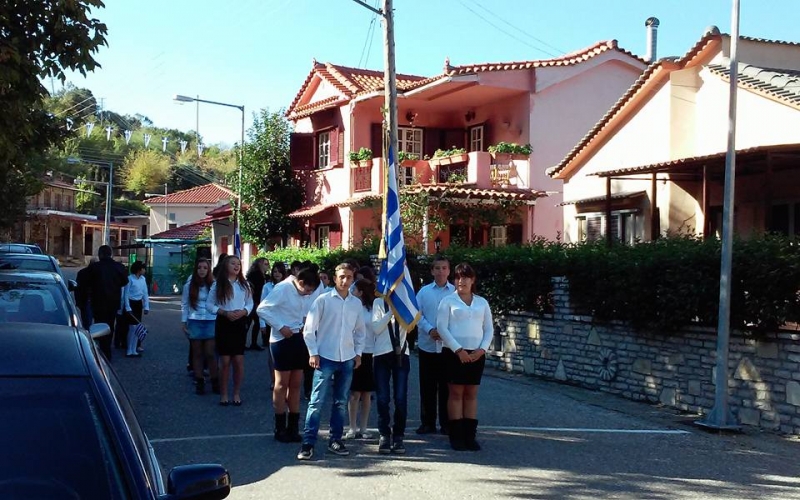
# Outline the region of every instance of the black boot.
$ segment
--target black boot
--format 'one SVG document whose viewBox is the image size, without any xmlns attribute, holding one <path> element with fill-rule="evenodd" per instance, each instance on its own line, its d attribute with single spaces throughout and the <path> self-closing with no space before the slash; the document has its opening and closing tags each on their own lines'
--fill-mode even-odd
<svg viewBox="0 0 800 500">
<path fill-rule="evenodd" d="M 472 451 L 481 451 L 481 446 L 476 440 L 476 434 L 477 430 L 478 420 L 474 419 L 463 419 L 464 438 L 464 442 L 467 450 Z"/>
<path fill-rule="evenodd" d="M 457 451 L 463 451 L 467 450 L 464 439 L 464 419 L 459 419 L 457 420 L 450 420 L 448 424 L 449 430 L 449 437 L 451 448 Z"/>
<path fill-rule="evenodd" d="M 211 381 L 212 391 L 215 394 L 219 395 L 220 393 L 220 387 L 218 378 L 211 378 L 210 381 Z"/>
<path fill-rule="evenodd" d="M 291 411 L 288 415 L 288 419 L 287 434 L 290 442 L 296 442 L 294 443 L 302 442 L 302 438 L 299 433 L 299 423 L 300 413 L 291 413 Z"/>
<path fill-rule="evenodd" d="M 205 394 L 205 379 L 202 377 L 198 378 L 195 378 L 195 392 L 197 395 L 201 395 Z"/>
<path fill-rule="evenodd" d="M 287 431 L 287 418 L 285 413 L 277 414 L 277 412 L 274 416 L 275 421 L 274 439 L 280 442 L 285 443 L 290 442 L 289 437 Z"/>
</svg>

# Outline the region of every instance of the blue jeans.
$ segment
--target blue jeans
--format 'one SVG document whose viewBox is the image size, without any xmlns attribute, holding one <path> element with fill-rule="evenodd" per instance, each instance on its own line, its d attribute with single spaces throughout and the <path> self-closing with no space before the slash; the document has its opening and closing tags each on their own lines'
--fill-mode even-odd
<svg viewBox="0 0 800 500">
<path fill-rule="evenodd" d="M 303 440 L 303 444 L 315 445 L 319 430 L 321 415 L 321 406 L 325 401 L 329 391 L 333 390 L 333 404 L 330 421 L 330 440 L 341 440 L 343 433 L 343 429 L 348 400 L 348 395 L 354 368 L 354 360 L 339 362 L 320 357 L 320 368 L 315 370 L 312 383 L 312 392 L 307 410 Z"/>
<path fill-rule="evenodd" d="M 404 438 L 407 416 L 407 401 L 408 381 L 410 369 L 409 355 L 403 355 L 401 364 L 396 363 L 396 355 L 391 352 L 373 357 L 373 365 L 376 388 L 376 394 L 378 417 L 378 428 L 381 436 L 392 436 L 396 439 Z M 394 403 L 394 422 L 393 429 L 390 429 L 390 379 L 392 380 Z"/>
</svg>

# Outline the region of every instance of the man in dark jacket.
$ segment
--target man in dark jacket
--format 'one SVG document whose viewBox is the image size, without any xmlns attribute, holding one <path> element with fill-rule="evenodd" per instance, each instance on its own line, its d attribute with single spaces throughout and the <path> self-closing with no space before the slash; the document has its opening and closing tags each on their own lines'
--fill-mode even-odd
<svg viewBox="0 0 800 500">
<path fill-rule="evenodd" d="M 116 312 L 120 309 L 122 289 L 127 284 L 127 272 L 123 265 L 113 260 L 111 247 L 103 244 L 98 250 L 98 261 L 90 264 L 85 270 L 85 284 L 88 290 L 94 323 L 105 323 L 109 325 L 111 333 L 98 339 L 98 345 L 105 356 L 110 362 L 112 355 L 112 340 L 115 329 Z M 79 282 L 79 287 L 85 285 Z"/>
</svg>

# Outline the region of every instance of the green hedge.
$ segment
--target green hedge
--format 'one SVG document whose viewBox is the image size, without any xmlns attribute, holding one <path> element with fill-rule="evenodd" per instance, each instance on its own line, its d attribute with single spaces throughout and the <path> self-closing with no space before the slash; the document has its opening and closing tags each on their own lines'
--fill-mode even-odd
<svg viewBox="0 0 800 500">
<path fill-rule="evenodd" d="M 478 272 L 477 292 L 488 299 L 496 315 L 512 311 L 526 311 L 539 314 L 553 312 L 551 277 L 565 276 L 569 281 L 570 301 L 577 312 L 591 315 L 598 321 L 621 320 L 637 328 L 673 331 L 690 324 L 716 326 L 718 313 L 721 245 L 719 241 L 680 236 L 674 236 L 631 246 L 621 245 L 606 246 L 605 241 L 576 244 L 538 241 L 528 245 L 493 248 L 448 248 L 445 253 L 454 267 L 461 262 L 469 262 Z M 788 322 L 800 322 L 800 246 L 786 237 L 770 236 L 734 241 L 731 305 L 731 328 L 750 330 L 772 330 Z M 272 261 L 312 260 L 328 271 L 345 258 L 353 257 L 365 265 L 378 248 L 374 246 L 351 250 L 282 249 L 265 255 Z M 431 281 L 427 256 L 418 256 L 409 251 L 409 268 L 416 287 Z"/>
</svg>

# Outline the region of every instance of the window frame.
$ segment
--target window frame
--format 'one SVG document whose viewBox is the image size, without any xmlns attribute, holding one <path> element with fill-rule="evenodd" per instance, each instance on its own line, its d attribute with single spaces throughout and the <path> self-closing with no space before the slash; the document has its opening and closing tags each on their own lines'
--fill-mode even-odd
<svg viewBox="0 0 800 500">
<path fill-rule="evenodd" d="M 489 229 L 489 244 L 493 247 L 506 246 L 508 241 L 508 225 L 492 225 Z M 497 230 L 502 234 L 498 236 L 494 235 Z"/>
<path fill-rule="evenodd" d="M 322 169 L 331 165 L 331 135 L 332 129 L 327 129 L 317 133 L 315 136 L 315 160 L 317 168 Z"/>
<path fill-rule="evenodd" d="M 485 151 L 485 128 L 484 124 L 468 127 L 468 139 L 469 151 Z M 480 137 L 475 139 L 474 135 L 476 132 L 480 132 Z M 477 143 L 477 147 L 475 147 Z"/>
<path fill-rule="evenodd" d="M 315 229 L 317 240 L 316 242 L 317 248 L 321 248 L 330 249 L 330 238 L 331 226 L 327 224 L 323 225 L 318 225 Z M 323 239 L 323 233 L 325 233 L 325 237 Z"/>
<path fill-rule="evenodd" d="M 412 127 L 398 127 L 398 151 L 416 155 L 420 158 L 423 158 L 424 154 L 424 131 L 422 128 Z M 410 131 L 414 137 L 410 141 L 406 140 L 405 133 Z M 418 147 L 407 148 L 408 144 L 410 144 Z M 417 135 L 419 136 L 419 140 L 417 140 Z"/>
<path fill-rule="evenodd" d="M 617 226 L 614 236 L 614 240 L 628 245 L 631 245 L 642 239 L 644 235 L 644 229 L 642 215 L 642 211 L 638 209 L 622 209 L 611 211 L 611 223 Z M 607 231 L 611 229 L 604 212 L 585 212 L 574 217 L 578 225 L 577 232 L 577 241 L 581 242 L 586 241 L 598 241 L 607 237 Z M 595 220 L 600 219 L 600 227 L 596 238 L 589 240 L 589 219 Z M 633 227 L 631 231 L 628 225 L 629 220 Z"/>
</svg>

